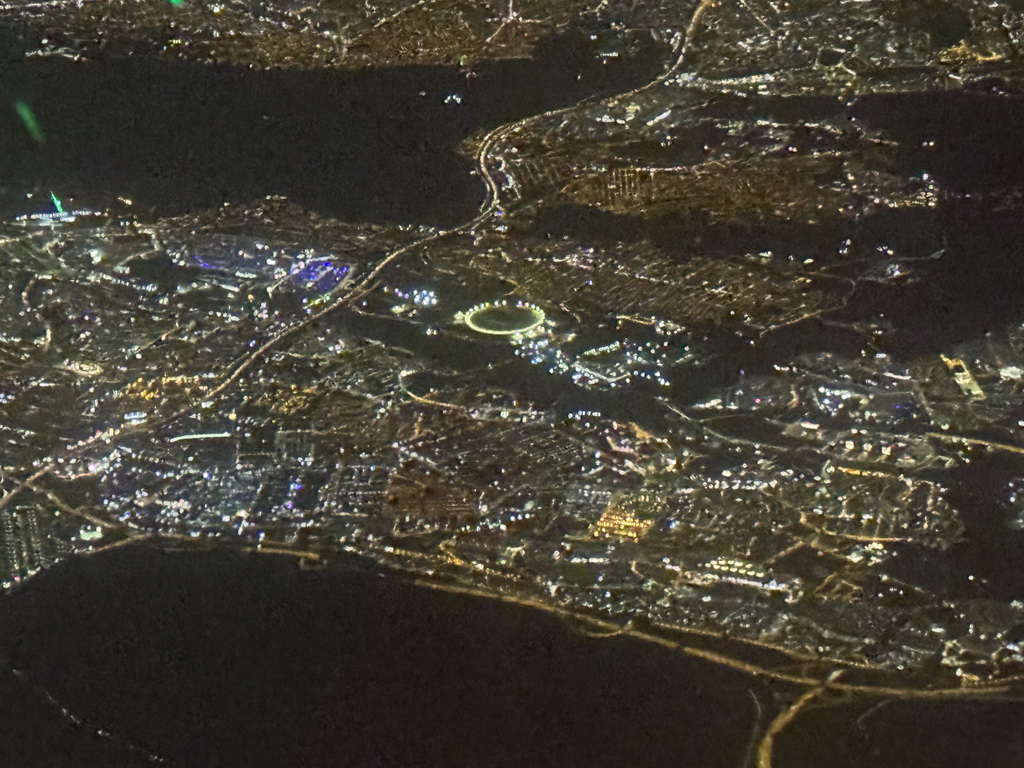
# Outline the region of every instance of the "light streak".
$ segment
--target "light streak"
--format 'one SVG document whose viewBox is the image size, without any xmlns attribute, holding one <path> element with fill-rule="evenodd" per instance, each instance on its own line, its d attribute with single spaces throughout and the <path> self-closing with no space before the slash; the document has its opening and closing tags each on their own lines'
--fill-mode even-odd
<svg viewBox="0 0 1024 768">
<path fill-rule="evenodd" d="M 16 113 L 22 121 L 33 140 L 40 144 L 44 143 L 45 139 L 41 128 L 31 108 L 28 103 L 22 100 L 15 100 L 12 105 Z"/>
</svg>

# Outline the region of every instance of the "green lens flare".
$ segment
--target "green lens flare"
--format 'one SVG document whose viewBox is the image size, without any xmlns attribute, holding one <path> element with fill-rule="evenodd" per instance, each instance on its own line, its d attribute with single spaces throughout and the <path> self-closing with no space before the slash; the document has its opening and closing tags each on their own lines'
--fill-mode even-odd
<svg viewBox="0 0 1024 768">
<path fill-rule="evenodd" d="M 30 106 L 24 100 L 15 100 L 13 103 L 14 110 L 22 121 L 33 140 L 40 144 L 44 142 L 44 136 L 40 126 Z"/>
</svg>

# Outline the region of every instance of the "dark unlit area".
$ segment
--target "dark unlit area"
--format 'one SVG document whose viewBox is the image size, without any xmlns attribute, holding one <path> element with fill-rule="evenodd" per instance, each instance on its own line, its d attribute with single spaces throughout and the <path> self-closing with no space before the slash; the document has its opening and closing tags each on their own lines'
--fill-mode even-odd
<svg viewBox="0 0 1024 768">
<path fill-rule="evenodd" d="M 744 761 L 760 708 L 773 709 L 772 688 L 744 675 L 627 637 L 595 639 L 576 632 L 557 616 L 500 602 L 434 591 L 358 569 L 303 573 L 291 558 L 210 552 L 171 554 L 143 545 L 58 565 L 0 603 L 3 648 L 10 664 L 72 711 L 87 713 L 91 723 L 178 766 L 466 766 L 675 766 L 681 761 L 702 766 L 738 766 Z M 19 765 L 53 764 L 27 748 Z M 0 724 L 0 743 L 12 744 L 11 721 Z"/>
<path fill-rule="evenodd" d="M 563 106 L 597 93 L 614 93 L 648 81 L 661 67 L 666 51 L 649 39 L 609 66 L 598 54 L 609 41 L 569 30 L 539 46 L 536 58 L 482 64 L 472 71 L 442 66 L 406 66 L 320 72 L 263 71 L 142 58 L 112 58 L 101 61 L 26 58 L 0 62 L 0 138 L 8 150 L 0 154 L 1 213 L 12 215 L 48 209 L 50 190 L 73 205 L 92 208 L 123 207 L 118 198 L 132 199 L 134 210 L 164 216 L 278 195 L 319 213 L 357 220 L 452 225 L 472 215 L 484 196 L 481 183 L 470 174 L 475 163 L 458 147 L 463 140 L 509 120 Z M 41 142 L 22 124 L 13 105 L 19 101 L 31 108 L 43 136 Z M 508 92 L 524 95 L 509 101 Z"/>
</svg>

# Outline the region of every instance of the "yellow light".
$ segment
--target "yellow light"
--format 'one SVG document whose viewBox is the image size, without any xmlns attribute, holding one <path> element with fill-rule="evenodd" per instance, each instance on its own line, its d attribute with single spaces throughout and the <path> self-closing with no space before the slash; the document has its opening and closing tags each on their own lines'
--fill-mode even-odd
<svg viewBox="0 0 1024 768">
<path fill-rule="evenodd" d="M 522 301 L 509 302 L 505 300 L 487 302 L 474 306 L 459 316 L 474 331 L 490 335 L 513 335 L 525 333 L 542 324 L 546 318 L 545 312 L 535 305 Z"/>
</svg>

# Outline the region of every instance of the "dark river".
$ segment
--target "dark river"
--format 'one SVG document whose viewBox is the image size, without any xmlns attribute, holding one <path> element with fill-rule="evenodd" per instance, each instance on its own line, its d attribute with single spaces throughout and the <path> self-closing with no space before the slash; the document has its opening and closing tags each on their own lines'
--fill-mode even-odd
<svg viewBox="0 0 1024 768">
<path fill-rule="evenodd" d="M 647 82 L 663 68 L 664 51 L 650 40 L 634 45 L 633 55 L 610 63 L 596 55 L 609 38 L 568 31 L 541 45 L 534 59 L 486 63 L 471 71 L 441 66 L 386 67 L 347 72 L 258 71 L 129 57 L 82 63 L 61 59 L 0 59 L 0 97 L 5 105 L 19 100 L 31 105 L 45 141 L 33 141 L 13 109 L 0 110 L 0 129 L 5 149 L 0 155 L 0 189 L 7 191 L 0 210 L 6 216 L 47 208 L 50 190 L 76 207 L 105 208 L 122 196 L 132 200 L 134 212 L 164 217 L 277 194 L 318 213 L 359 221 L 450 225 L 472 218 L 483 198 L 483 185 L 472 174 L 474 162 L 458 150 L 467 137 L 519 118 L 571 104 L 592 95 L 617 93 Z M 42 199 L 33 205 L 23 194 L 35 191 Z"/>
<path fill-rule="evenodd" d="M 56 566 L 0 602 L 4 675 L 0 679 L 0 741 L 15 766 L 145 765 L 151 753 L 173 766 L 336 766 L 423 768 L 552 766 L 723 766 L 755 765 L 750 742 L 797 692 L 630 637 L 594 638 L 582 634 L 556 616 L 526 607 L 427 589 L 349 562 L 328 571 L 301 571 L 293 558 L 219 552 L 171 552 L 139 544 Z M 776 768 L 831 766 L 1014 766 L 1024 757 L 1024 702 L 893 702 L 836 700 L 797 719 L 777 741 Z M 76 725 L 42 691 L 83 721 Z"/>
</svg>

